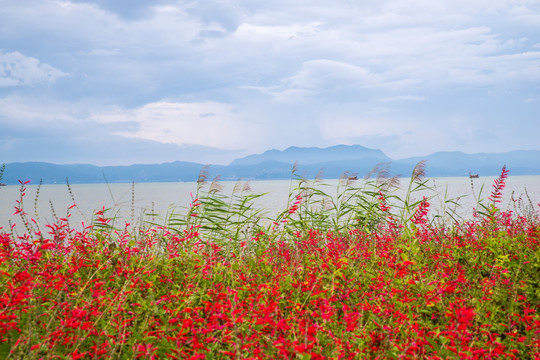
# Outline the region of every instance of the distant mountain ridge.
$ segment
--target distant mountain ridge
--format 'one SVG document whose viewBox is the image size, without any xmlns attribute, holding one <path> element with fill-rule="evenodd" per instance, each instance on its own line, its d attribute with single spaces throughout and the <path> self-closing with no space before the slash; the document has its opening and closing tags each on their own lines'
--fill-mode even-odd
<svg viewBox="0 0 540 360">
<path fill-rule="evenodd" d="M 540 175 L 540 151 L 532 150 L 521 150 L 503 153 L 486 153 L 468 154 L 461 152 L 437 152 L 424 157 L 414 157 L 397 161 L 396 164 L 403 164 L 412 165 L 417 163 L 421 160 L 427 160 L 428 172 L 432 176 L 457 176 L 466 175 L 470 172 L 477 173 L 481 175 L 498 175 L 503 165 L 507 166 L 513 175 Z"/>
<path fill-rule="evenodd" d="M 338 145 L 326 148 L 308 147 L 290 147 L 282 151 L 273 149 L 260 154 L 250 155 L 233 161 L 230 165 L 254 165 L 268 160 L 289 163 L 293 163 L 297 161 L 302 164 L 309 165 L 320 163 L 324 163 L 336 161 L 375 159 L 381 161 L 393 161 L 380 150 L 371 149 L 358 145 Z"/>
<path fill-rule="evenodd" d="M 358 145 L 339 145 L 326 148 L 315 148 L 291 147 L 284 150 L 270 150 L 263 153 L 236 159 L 228 165 L 212 165 L 209 169 L 210 177 L 220 175 L 222 180 L 252 179 L 257 180 L 291 179 L 293 163 L 298 162 L 297 174 L 312 179 L 322 169 L 325 179 L 338 178 L 345 170 L 362 177 L 378 164 L 383 163 L 389 164 L 392 175 L 410 176 L 415 165 L 422 160 L 427 160 L 426 175 L 432 177 L 455 176 L 467 176 L 470 172 L 477 173 L 481 176 L 495 176 L 499 174 L 503 165 L 507 165 L 511 175 L 540 175 L 540 151 L 533 150 L 525 151 L 515 151 L 497 154 L 493 153 L 468 154 L 461 152 L 438 152 L 422 157 L 414 157 L 397 160 L 392 159 L 379 150 L 371 149 Z M 8 163 L 6 168 L 2 182 L 8 184 L 18 184 L 19 180 L 30 180 L 34 183 L 39 183 L 40 178 L 44 184 L 65 183 L 67 178 L 70 183 L 139 182 L 185 182 L 196 181 L 204 164 L 194 162 L 177 161 L 161 164 L 138 164 L 126 166 L 98 166 L 85 164 L 61 165 L 42 162 Z"/>
</svg>

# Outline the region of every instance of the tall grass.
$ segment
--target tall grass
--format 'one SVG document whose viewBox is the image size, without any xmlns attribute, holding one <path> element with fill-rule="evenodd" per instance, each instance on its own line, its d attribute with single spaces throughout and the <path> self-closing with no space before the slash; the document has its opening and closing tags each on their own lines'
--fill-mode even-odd
<svg viewBox="0 0 540 360">
<path fill-rule="evenodd" d="M 425 177 L 425 165 L 422 161 L 413 170 L 404 195 L 399 196 L 400 180 L 396 177 L 390 177 L 388 165 L 378 165 L 361 180 L 347 172 L 343 173 L 336 186 L 325 183 L 321 172 L 312 180 L 301 177 L 293 166 L 287 202 L 287 206 L 276 215 L 258 207 L 257 200 L 269 194 L 253 194 L 250 190 L 249 182 L 238 182 L 230 195 L 224 194 L 218 176 L 209 183 L 207 169 L 203 169 L 197 183 L 197 188 L 187 209 L 176 209 L 168 214 L 163 226 L 180 234 L 196 229 L 202 238 L 210 239 L 222 246 L 243 243 L 262 231 L 282 237 L 307 233 L 311 229 L 338 234 L 347 234 L 350 230 L 359 229 L 368 232 L 374 232 L 386 223 L 400 224 L 405 231 L 411 231 L 423 210 L 427 222 L 440 224 L 459 221 L 458 213 L 459 202 L 455 199 L 443 199 L 443 213 L 427 218 L 427 205 L 438 193 Z M 156 226 L 157 222 L 150 222 L 149 225 Z"/>
</svg>

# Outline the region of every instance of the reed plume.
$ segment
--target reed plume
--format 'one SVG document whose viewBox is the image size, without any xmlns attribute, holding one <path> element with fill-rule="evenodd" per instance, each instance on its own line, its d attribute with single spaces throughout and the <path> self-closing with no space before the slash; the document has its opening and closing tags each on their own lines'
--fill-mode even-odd
<svg viewBox="0 0 540 360">
<path fill-rule="evenodd" d="M 387 174 L 388 172 L 389 174 L 389 163 L 377 163 L 369 172 L 365 174 L 364 179 L 364 180 L 368 180 L 374 175 L 378 176 L 377 177 L 381 176 L 385 176 L 385 169 Z"/>
<path fill-rule="evenodd" d="M 357 174 L 349 171 L 345 171 L 343 172 L 342 172 L 339 179 L 341 184 L 347 187 L 351 186 L 357 178 Z"/>
<path fill-rule="evenodd" d="M 314 181 L 317 182 L 322 182 L 324 178 L 324 172 L 323 168 L 321 168 L 316 175 Z"/>
<path fill-rule="evenodd" d="M 241 180 L 240 180 L 236 182 L 232 192 L 233 194 L 240 193 L 243 191 L 244 184 L 242 184 Z"/>
<path fill-rule="evenodd" d="M 203 187 L 206 183 L 206 181 L 209 175 L 209 169 L 210 165 L 205 165 L 201 168 L 197 181 L 197 188 L 199 189 Z"/>
<path fill-rule="evenodd" d="M 426 174 L 425 169 L 427 160 L 421 160 L 415 167 L 412 173 L 412 181 L 415 182 L 421 182 L 424 178 Z"/>
<path fill-rule="evenodd" d="M 212 193 L 220 192 L 223 190 L 223 186 L 220 182 L 221 175 L 217 175 L 213 180 L 210 186 L 209 192 Z"/>
<path fill-rule="evenodd" d="M 293 174 L 297 173 L 299 165 L 299 164 L 298 160 L 296 160 L 293 165 L 292 170 L 292 174 Z"/>
<path fill-rule="evenodd" d="M 251 185 L 249 181 L 242 182 L 240 179 L 239 181 L 237 181 L 233 189 L 233 192 L 231 193 L 235 194 L 244 192 L 248 192 L 252 190 Z"/>
</svg>

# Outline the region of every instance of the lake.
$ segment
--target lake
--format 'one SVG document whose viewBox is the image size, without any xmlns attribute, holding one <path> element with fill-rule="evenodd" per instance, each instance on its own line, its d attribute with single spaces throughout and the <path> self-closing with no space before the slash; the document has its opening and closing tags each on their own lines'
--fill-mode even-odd
<svg viewBox="0 0 540 360">
<path fill-rule="evenodd" d="M 71 194 L 66 184 L 42 185 L 37 196 L 38 185 L 32 184 L 26 185 L 26 194 L 24 198 L 24 208 L 30 218 L 34 218 L 42 225 L 54 221 L 53 211 L 59 218 L 66 217 L 68 207 L 73 204 L 72 195 L 78 208 L 71 209 L 70 224 L 89 224 L 95 211 L 104 208 L 111 208 L 113 213 L 129 222 L 138 223 L 143 213 L 157 213 L 163 217 L 175 208 L 177 212 L 184 212 L 183 208 L 189 206 L 191 199 L 190 193 L 195 193 L 198 184 L 193 182 L 187 183 L 176 182 L 172 183 L 145 183 L 77 184 L 70 185 Z M 431 200 L 431 214 L 440 210 L 444 200 L 461 196 L 459 214 L 466 218 L 470 218 L 476 198 L 483 185 L 482 198 L 487 199 L 491 191 L 495 177 L 484 177 L 476 179 L 470 179 L 466 177 L 443 177 L 429 179 L 429 185 L 437 189 L 436 197 Z M 282 180 L 250 181 L 251 193 L 268 193 L 256 202 L 271 217 L 287 207 L 289 189 L 297 185 L 298 181 Z M 507 209 L 511 204 L 511 197 L 517 198 L 521 196 L 527 204 L 530 198 L 537 210 L 540 199 L 540 176 L 509 176 L 500 208 Z M 16 224 L 21 232 L 23 228 L 19 215 L 13 215 L 16 203 L 20 196 L 20 186 L 0 186 L 0 226 L 7 230 L 10 220 Z M 323 180 L 324 187 L 320 187 L 328 194 L 335 194 L 339 180 Z M 219 182 L 224 187 L 223 194 L 230 195 L 237 182 Z M 410 179 L 403 178 L 397 194 L 404 194 Z M 157 222 L 164 221 L 156 218 Z"/>
</svg>

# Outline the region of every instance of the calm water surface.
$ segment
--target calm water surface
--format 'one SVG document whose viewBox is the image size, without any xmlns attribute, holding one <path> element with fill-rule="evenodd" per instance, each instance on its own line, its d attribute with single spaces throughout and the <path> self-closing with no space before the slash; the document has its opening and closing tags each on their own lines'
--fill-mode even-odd
<svg viewBox="0 0 540 360">
<path fill-rule="evenodd" d="M 112 213 L 129 222 L 138 223 L 144 213 L 156 213 L 160 215 L 155 222 L 164 222 L 163 218 L 172 211 L 183 213 L 191 200 L 190 193 L 194 193 L 197 187 L 197 183 L 136 183 L 132 189 L 132 184 L 71 184 L 72 194 L 78 207 L 71 210 L 70 224 L 90 224 L 93 212 L 104 208 L 111 208 Z M 440 210 L 445 199 L 460 197 L 458 212 L 465 218 L 470 217 L 474 205 L 482 187 L 482 198 L 487 199 L 491 191 L 494 177 L 485 177 L 471 180 L 465 177 L 430 178 L 429 185 L 437 189 L 436 197 L 431 201 L 432 214 Z M 74 203 L 66 184 L 42 185 L 37 197 L 37 185 L 27 184 L 24 200 L 24 208 L 30 217 L 35 219 L 42 225 L 54 221 L 53 212 L 61 218 L 66 216 L 68 207 Z M 286 208 L 290 186 L 296 186 L 297 182 L 286 180 L 274 180 L 270 181 L 250 181 L 251 193 L 268 193 L 257 201 L 257 205 L 265 210 L 267 215 L 272 216 Z M 510 176 L 507 180 L 507 185 L 503 192 L 502 208 L 508 208 L 511 204 L 511 197 L 517 198 L 522 197 L 527 203 L 530 198 L 537 210 L 540 199 L 540 176 Z M 0 226 L 7 230 L 10 221 L 17 224 L 17 228 L 21 229 L 22 225 L 19 216 L 13 215 L 16 202 L 20 197 L 20 186 L 13 186 L 0 187 Z M 335 194 L 338 180 L 323 180 L 326 186 L 320 188 L 328 194 Z M 220 182 L 224 186 L 223 194 L 231 195 L 236 182 Z M 409 179 L 401 179 L 402 189 L 408 185 Z M 398 194 L 403 194 L 405 190 L 401 189 Z"/>
</svg>

